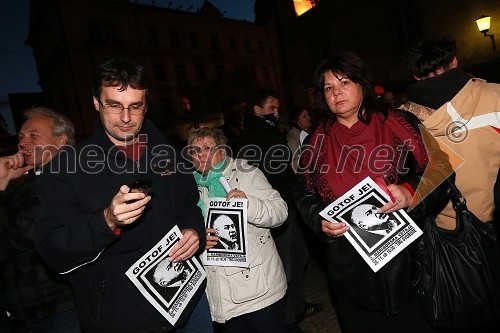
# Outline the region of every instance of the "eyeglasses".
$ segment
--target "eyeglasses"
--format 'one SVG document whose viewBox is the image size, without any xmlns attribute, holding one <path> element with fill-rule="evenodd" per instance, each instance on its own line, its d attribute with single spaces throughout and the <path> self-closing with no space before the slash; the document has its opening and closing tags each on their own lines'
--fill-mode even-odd
<svg viewBox="0 0 500 333">
<path fill-rule="evenodd" d="M 220 146 L 206 146 L 202 147 L 196 146 L 192 146 L 187 151 L 189 155 L 193 156 L 199 154 L 206 153 L 208 154 L 218 148 Z"/>
<path fill-rule="evenodd" d="M 126 107 L 118 103 L 102 103 L 99 99 L 99 102 L 103 108 L 107 112 L 110 114 L 121 114 L 125 109 L 129 109 L 130 114 L 135 115 L 139 115 L 144 114 L 147 109 L 147 107 L 141 104 L 133 104 Z"/>
</svg>

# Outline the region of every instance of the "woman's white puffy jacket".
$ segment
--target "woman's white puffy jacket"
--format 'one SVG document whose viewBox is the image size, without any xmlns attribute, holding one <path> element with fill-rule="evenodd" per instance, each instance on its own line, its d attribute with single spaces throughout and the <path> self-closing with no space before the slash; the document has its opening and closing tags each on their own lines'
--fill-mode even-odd
<svg viewBox="0 0 500 333">
<path fill-rule="evenodd" d="M 248 199 L 248 238 L 249 268 L 206 266 L 207 276 L 207 293 L 213 321 L 223 323 L 234 317 L 259 310 L 272 304 L 284 297 L 287 286 L 284 270 L 269 229 L 283 224 L 287 217 L 287 205 L 276 190 L 271 187 L 266 178 L 259 169 L 249 165 L 246 160 L 237 160 L 227 157 L 228 163 L 222 175 L 227 179 L 231 187 L 245 192 Z M 201 198 L 208 208 L 208 189 L 204 187 L 199 187 Z"/>
</svg>

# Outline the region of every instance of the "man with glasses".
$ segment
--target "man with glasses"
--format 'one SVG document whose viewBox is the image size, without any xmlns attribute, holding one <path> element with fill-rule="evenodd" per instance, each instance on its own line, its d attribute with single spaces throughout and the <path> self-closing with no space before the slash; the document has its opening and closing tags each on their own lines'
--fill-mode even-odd
<svg viewBox="0 0 500 333">
<path fill-rule="evenodd" d="M 95 125 L 93 136 L 76 146 L 76 150 L 52 161 L 49 172 L 44 172 L 40 180 L 39 191 L 42 197 L 35 242 L 38 251 L 51 267 L 61 274 L 67 274 L 74 290 L 82 325 L 87 332 L 164 332 L 173 330 L 177 332 L 213 332 L 212 323 L 203 285 L 189 303 L 174 328 L 166 320 L 127 278 L 125 272 L 146 253 L 176 224 L 184 235 L 169 252 L 169 260 L 175 263 L 199 255 L 205 246 L 205 231 L 201 210 L 197 207 L 198 191 L 192 175 L 179 169 L 178 153 L 151 122 L 145 119 L 149 98 L 149 86 L 144 67 L 125 59 L 112 59 L 105 62 L 98 68 L 93 85 L 93 104 L 101 119 Z M 138 192 L 132 193 L 128 185 L 139 179 L 153 180 L 150 195 Z"/>
</svg>

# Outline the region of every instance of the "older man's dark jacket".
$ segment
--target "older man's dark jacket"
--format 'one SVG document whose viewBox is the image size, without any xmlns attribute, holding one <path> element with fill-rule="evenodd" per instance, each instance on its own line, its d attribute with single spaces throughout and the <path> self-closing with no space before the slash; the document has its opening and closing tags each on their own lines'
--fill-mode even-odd
<svg viewBox="0 0 500 333">
<path fill-rule="evenodd" d="M 36 192 L 36 177 L 33 171 L 26 178 L 18 180 L 4 191 L 0 191 L 0 306 L 1 310 L 8 311 L 12 320 L 37 320 L 62 313 L 75 308 L 72 292 L 65 276 L 59 276 L 45 265 L 36 251 L 32 241 L 35 228 L 35 220 L 38 211 L 39 201 Z"/>
</svg>

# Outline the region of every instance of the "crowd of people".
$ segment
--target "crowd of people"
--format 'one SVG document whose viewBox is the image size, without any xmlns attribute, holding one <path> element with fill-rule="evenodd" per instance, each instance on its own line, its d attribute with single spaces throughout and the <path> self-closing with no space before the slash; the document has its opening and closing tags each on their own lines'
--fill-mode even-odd
<svg viewBox="0 0 500 333">
<path fill-rule="evenodd" d="M 320 63 L 313 74 L 318 110 L 299 105 L 288 112 L 289 130 L 281 130 L 279 93 L 271 89 L 258 89 L 246 100 L 228 100 L 224 105 L 225 125 L 221 128 L 199 128 L 190 134 L 186 147 L 175 147 L 146 116 L 150 100 L 150 84 L 144 66 L 127 59 L 108 59 L 97 68 L 92 88 L 93 105 L 98 115 L 92 137 L 75 144 L 73 123 L 65 116 L 43 107 L 26 110 L 16 154 L 0 157 L 0 332 L 163 332 L 210 333 L 255 332 L 270 333 L 303 332 L 299 323 L 322 310 L 324 305 L 306 301 L 304 277 L 312 242 L 322 242 L 331 300 L 337 312 L 342 332 L 452 332 L 432 325 L 423 314 L 411 282 L 415 276 L 414 241 L 375 272 L 364 260 L 345 235 L 351 228 L 370 247 L 400 227 L 401 222 L 390 218 L 390 214 L 404 210 L 416 224 L 433 215 L 441 228 L 455 230 L 455 212 L 448 196 L 448 177 L 454 180 L 475 215 L 494 229 L 498 219 L 500 150 L 500 86 L 474 77 L 458 68 L 456 42 L 449 36 L 437 35 L 418 42 L 407 55 L 408 70 L 417 80 L 397 102 L 392 94 L 376 97 L 372 80 L 361 58 L 351 51 L 341 51 Z M 352 209 L 347 221 L 328 222 L 319 212 L 369 176 L 391 198 L 386 204 L 361 204 Z M 177 292 L 198 272 L 196 264 L 209 251 L 233 258 L 243 253 L 248 259 L 248 266 L 204 263 L 202 279 L 184 298 Z M 227 211 L 208 223 L 209 208 L 214 197 L 229 202 L 245 202 L 244 227 Z M 181 237 L 154 266 L 147 266 L 163 249 L 159 242 L 177 226 Z M 129 270 L 139 261 L 137 270 L 149 267 L 140 289 L 130 281 Z M 499 318 L 466 332 L 499 332 Z M 151 191 L 130 191 L 135 180 L 150 180 Z M 167 296 L 181 300 L 177 308 L 161 298 Z M 435 139 L 425 141 L 420 131 L 425 128 Z M 167 314 L 154 305 L 164 302 L 169 310 Z M 154 295 L 146 298 L 144 290 L 150 287 Z M 380 146 L 391 153 L 382 156 Z M 175 321 L 165 319 L 175 312 Z"/>
</svg>

